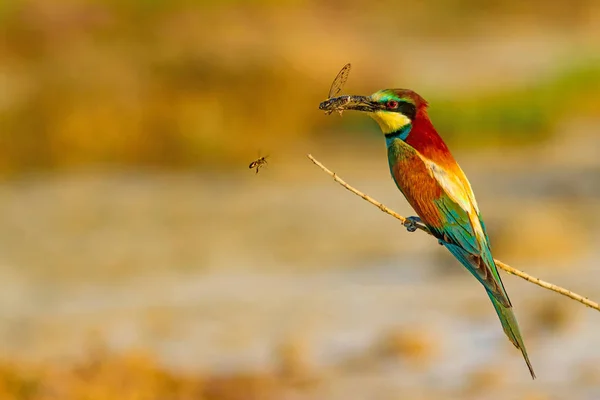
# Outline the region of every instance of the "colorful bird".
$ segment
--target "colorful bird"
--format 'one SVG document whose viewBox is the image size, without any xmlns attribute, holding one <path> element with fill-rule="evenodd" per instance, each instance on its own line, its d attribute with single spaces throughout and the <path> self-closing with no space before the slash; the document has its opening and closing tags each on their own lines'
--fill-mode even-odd
<svg viewBox="0 0 600 400">
<path fill-rule="evenodd" d="M 431 122 L 427 112 L 427 101 L 415 92 L 407 89 L 385 89 L 368 96 L 343 96 L 326 100 L 319 107 L 323 110 L 356 110 L 365 112 L 378 123 L 385 137 L 390 171 L 398 188 L 418 215 L 410 218 L 406 225 L 409 230 L 414 231 L 416 222 L 422 222 L 438 240 L 444 246 L 477 278 L 484 287 L 497 313 L 506 334 L 512 343 L 521 351 L 533 379 L 535 375 L 526 350 L 512 306 L 491 253 L 489 239 L 470 183 Z"/>
</svg>

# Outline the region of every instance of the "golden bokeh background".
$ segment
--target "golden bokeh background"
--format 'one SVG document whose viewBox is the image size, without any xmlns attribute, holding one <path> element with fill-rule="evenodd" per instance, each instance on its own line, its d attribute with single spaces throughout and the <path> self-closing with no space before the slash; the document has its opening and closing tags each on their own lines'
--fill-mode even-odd
<svg viewBox="0 0 600 400">
<path fill-rule="evenodd" d="M 389 87 L 412 88 L 429 101 L 431 118 L 471 180 L 489 230 L 495 256 L 515 267 L 600 301 L 600 233 L 600 3 L 594 0 L 548 1 L 489 0 L 357 1 L 122 0 L 90 1 L 4 0 L 0 6 L 0 399 L 183 399 L 230 400 L 237 399 L 594 399 L 600 397 L 600 314 L 574 302 L 503 273 L 504 281 L 515 307 L 538 379 L 532 383 L 519 353 L 508 343 L 482 289 L 435 241 L 423 234 L 408 234 L 398 222 L 343 190 L 305 158 L 309 152 L 349 182 L 405 215 L 413 214 L 389 177 L 383 141 L 375 123 L 361 114 L 325 115 L 317 109 L 338 70 L 349 61 L 353 67 L 343 93 L 368 94 Z M 266 154 L 269 164 L 256 175 L 247 164 Z"/>
</svg>

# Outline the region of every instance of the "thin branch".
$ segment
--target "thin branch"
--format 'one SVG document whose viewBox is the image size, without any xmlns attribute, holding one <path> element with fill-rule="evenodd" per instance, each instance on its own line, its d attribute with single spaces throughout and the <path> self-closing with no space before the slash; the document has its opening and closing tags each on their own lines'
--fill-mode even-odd
<svg viewBox="0 0 600 400">
<path fill-rule="evenodd" d="M 532 276 L 514 268 L 498 260 L 495 260 L 497 266 L 510 274 L 515 275 L 537 285 L 549 290 L 556 292 L 581 303 L 586 306 L 594 309 L 600 312 L 600 304 L 580 295 L 561 287 Z M 310 154 L 306 156 L 316 165 L 332 177 L 339 184 L 351 192 L 377 207 L 382 211 L 390 215 L 399 220 L 404 224 L 407 222 L 407 219 L 371 197 L 363 193 L 350 185 L 343 180 L 317 160 Z M 422 224 L 415 224 L 417 228 L 431 235 L 426 226 Z"/>
</svg>

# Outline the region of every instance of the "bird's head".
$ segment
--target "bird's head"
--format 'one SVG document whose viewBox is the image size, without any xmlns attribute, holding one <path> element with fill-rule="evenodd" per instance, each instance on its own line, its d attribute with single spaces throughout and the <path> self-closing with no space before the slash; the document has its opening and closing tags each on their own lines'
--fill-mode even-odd
<svg viewBox="0 0 600 400">
<path fill-rule="evenodd" d="M 338 111 L 353 110 L 365 112 L 377 122 L 384 134 L 388 134 L 400 131 L 411 126 L 418 116 L 422 112 L 427 108 L 427 102 L 419 95 L 413 91 L 408 89 L 383 89 L 369 96 L 356 96 L 348 95 L 326 100 L 325 102 L 321 103 L 319 108 L 323 110 L 333 110 Z"/>
</svg>

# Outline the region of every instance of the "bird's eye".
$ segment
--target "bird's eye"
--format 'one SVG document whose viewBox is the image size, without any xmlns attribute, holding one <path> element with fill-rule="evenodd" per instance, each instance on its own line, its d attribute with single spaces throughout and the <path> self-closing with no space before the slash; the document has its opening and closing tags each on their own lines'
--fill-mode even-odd
<svg viewBox="0 0 600 400">
<path fill-rule="evenodd" d="M 386 107 L 391 110 L 393 109 L 397 109 L 398 105 L 398 102 L 394 100 L 390 100 L 386 103 Z"/>
</svg>

